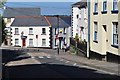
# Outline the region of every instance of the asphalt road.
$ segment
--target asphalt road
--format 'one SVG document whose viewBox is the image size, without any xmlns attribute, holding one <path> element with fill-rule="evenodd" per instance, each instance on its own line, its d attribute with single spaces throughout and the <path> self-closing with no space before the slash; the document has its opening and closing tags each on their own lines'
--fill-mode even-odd
<svg viewBox="0 0 120 80">
<path fill-rule="evenodd" d="M 37 64 L 22 65 L 18 66 L 11 66 L 7 67 L 9 66 L 4 67 L 4 69 L 3 69 L 5 72 L 5 77 L 3 77 L 8 79 L 16 78 L 32 78 L 30 79 L 39 78 L 71 78 L 69 79 L 76 78 L 117 78 L 115 79 L 119 78 L 111 73 L 103 71 L 88 67 L 89 66 L 85 66 L 77 63 L 71 62 L 58 58 L 50 56 L 37 56 L 35 57 L 30 57 L 33 58 L 39 61 L 41 63 Z"/>
</svg>

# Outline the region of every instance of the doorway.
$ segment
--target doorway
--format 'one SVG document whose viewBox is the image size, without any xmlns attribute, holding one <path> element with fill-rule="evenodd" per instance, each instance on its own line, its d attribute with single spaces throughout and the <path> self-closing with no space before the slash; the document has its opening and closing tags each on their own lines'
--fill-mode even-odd
<svg viewBox="0 0 120 80">
<path fill-rule="evenodd" d="M 22 46 L 25 47 L 26 45 L 26 39 L 22 39 Z"/>
</svg>

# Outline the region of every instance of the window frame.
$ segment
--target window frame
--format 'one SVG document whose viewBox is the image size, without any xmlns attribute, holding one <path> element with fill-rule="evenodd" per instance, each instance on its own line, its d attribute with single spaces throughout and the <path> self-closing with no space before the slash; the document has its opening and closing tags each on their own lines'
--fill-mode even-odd
<svg viewBox="0 0 120 80">
<path fill-rule="evenodd" d="M 18 45 L 19 45 L 19 40 L 20 39 L 15 39 L 15 46 Z M 18 42 L 16 42 L 17 40 Z"/>
<path fill-rule="evenodd" d="M 15 28 L 15 35 L 19 35 L 19 28 Z"/>
<path fill-rule="evenodd" d="M 116 1 L 117 0 L 113 0 L 112 4 L 112 8 L 111 13 L 118 13 L 118 0 Z M 115 8 L 115 3 L 117 3 L 117 8 Z"/>
<path fill-rule="evenodd" d="M 98 37 L 97 39 L 98 33 L 98 22 L 94 22 L 94 37 L 93 41 L 96 42 L 98 42 Z"/>
<path fill-rule="evenodd" d="M 102 2 L 102 12 L 100 13 L 104 14 L 107 13 L 107 0 L 106 0 Z"/>
<path fill-rule="evenodd" d="M 33 46 L 33 39 L 29 39 L 29 46 Z M 31 42 L 32 41 L 32 42 Z M 32 44 L 31 44 L 32 43 Z"/>
<path fill-rule="evenodd" d="M 29 28 L 29 35 L 33 35 L 33 28 Z"/>
<path fill-rule="evenodd" d="M 118 46 L 118 22 L 114 22 L 112 24 L 113 25 L 113 32 L 112 35 L 113 37 L 112 38 L 114 40 L 112 41 L 112 45 L 114 45 L 114 46 Z M 115 28 L 115 27 L 117 27 Z M 114 30 L 114 29 L 116 29 Z M 116 36 L 117 36 L 117 37 Z M 116 38 L 115 37 L 116 37 Z"/>
<path fill-rule="evenodd" d="M 42 35 L 46 35 L 46 28 L 42 28 Z"/>
<path fill-rule="evenodd" d="M 113 0 L 113 10 L 118 10 L 118 0 L 116 1 L 117 0 Z M 114 4 L 117 3 L 117 8 L 115 8 L 116 5 Z"/>
<path fill-rule="evenodd" d="M 46 38 L 42 39 L 42 46 L 46 46 L 46 39 L 45 39 Z M 45 44 L 43 44 L 43 41 L 45 40 Z"/>
</svg>

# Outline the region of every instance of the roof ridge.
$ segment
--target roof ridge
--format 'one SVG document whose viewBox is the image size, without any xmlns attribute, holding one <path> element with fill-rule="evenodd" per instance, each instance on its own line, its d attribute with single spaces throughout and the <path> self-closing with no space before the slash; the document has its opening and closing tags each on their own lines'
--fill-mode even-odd
<svg viewBox="0 0 120 80">
<path fill-rule="evenodd" d="M 51 24 L 47 18 L 48 17 L 44 16 L 46 20 L 46 21 L 51 27 Z"/>
</svg>

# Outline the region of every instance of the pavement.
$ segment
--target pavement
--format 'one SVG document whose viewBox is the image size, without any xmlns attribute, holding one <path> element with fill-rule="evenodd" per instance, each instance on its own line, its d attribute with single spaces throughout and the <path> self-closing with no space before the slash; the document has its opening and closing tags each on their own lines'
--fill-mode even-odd
<svg viewBox="0 0 120 80">
<path fill-rule="evenodd" d="M 114 63 L 103 61 L 98 60 L 90 59 L 84 57 L 78 56 L 74 54 L 69 53 L 71 52 L 67 52 L 65 53 L 60 53 L 60 55 L 56 55 L 54 56 L 59 57 L 66 60 L 70 61 L 74 61 L 74 62 L 82 64 L 88 66 L 99 69 L 104 70 L 109 72 L 114 73 L 119 76 L 120 76 L 120 64 L 116 63 Z"/>
<path fill-rule="evenodd" d="M 120 76 L 120 69 L 119 71 L 120 67 L 120 64 L 116 63 L 113 63 L 104 61 L 89 59 L 84 57 L 78 56 L 68 51 L 69 52 L 66 52 L 60 51 L 60 54 L 58 55 L 56 50 L 48 49 L 45 50 L 46 52 L 42 54 L 39 54 L 40 49 L 37 53 L 32 54 L 30 53 L 26 53 L 30 56 L 44 56 L 42 55 L 46 56 L 44 55 L 48 56 L 46 55 L 51 56 L 52 56 L 63 59 L 68 61 L 72 61 L 78 63 L 88 66 L 98 69 L 99 69 L 113 73 L 114 73 L 119 76 Z M 19 61 L 13 61 L 8 63 L 7 66 L 12 66 L 16 65 L 20 64 L 18 65 L 33 64 L 39 64 L 40 62 L 32 58 L 26 58 L 28 59 L 24 59 Z M 50 52 L 54 51 L 53 52 L 52 54 L 48 52 L 52 51 Z"/>
</svg>

